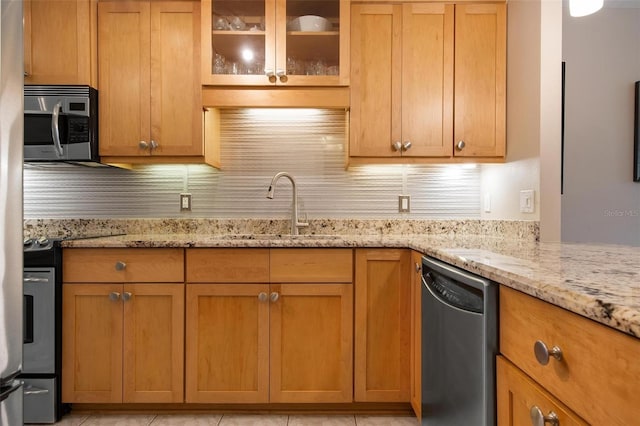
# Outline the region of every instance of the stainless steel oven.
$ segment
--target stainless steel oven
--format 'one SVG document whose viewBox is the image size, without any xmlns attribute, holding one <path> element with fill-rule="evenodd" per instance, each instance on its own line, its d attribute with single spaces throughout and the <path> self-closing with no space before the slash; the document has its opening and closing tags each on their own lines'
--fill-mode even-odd
<svg viewBox="0 0 640 426">
<path fill-rule="evenodd" d="M 98 141 L 98 91 L 92 87 L 79 85 L 24 85 L 24 162 L 90 162 L 99 162 Z"/>
<path fill-rule="evenodd" d="M 61 310 L 62 305 L 61 258 L 61 250 L 58 240 L 38 239 L 29 239 L 24 242 L 23 301 L 24 324 L 23 329 L 23 367 L 20 378 L 23 382 L 24 406 L 24 423 L 54 423 L 63 415 L 63 406 L 61 402 Z"/>
</svg>

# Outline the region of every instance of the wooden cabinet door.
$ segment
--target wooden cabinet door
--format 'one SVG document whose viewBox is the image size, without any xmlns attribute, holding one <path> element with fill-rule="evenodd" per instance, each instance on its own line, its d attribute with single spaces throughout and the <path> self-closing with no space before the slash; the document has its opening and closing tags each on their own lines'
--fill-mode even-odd
<svg viewBox="0 0 640 426">
<path fill-rule="evenodd" d="M 183 402 L 184 334 L 184 284 L 125 284 L 123 294 L 124 316 L 123 395 L 123 402 L 141 403 L 146 402 Z"/>
<path fill-rule="evenodd" d="M 119 284 L 65 284 L 63 286 L 63 310 L 62 319 L 63 323 L 62 352 L 62 401 L 66 403 L 122 403 L 122 348 L 123 324 L 121 295 L 123 286 Z"/>
<path fill-rule="evenodd" d="M 186 403 L 261 403 L 268 402 L 269 394 L 269 304 L 268 300 L 269 284 L 187 284 L 186 301 Z"/>
<path fill-rule="evenodd" d="M 161 1 L 151 3 L 150 15 L 151 19 L 150 72 L 151 138 L 159 145 L 151 151 L 152 156 L 203 156 L 201 87 L 200 80 L 200 2 L 192 1 Z"/>
<path fill-rule="evenodd" d="M 538 407 L 545 417 L 552 412 L 557 416 L 559 425 L 566 426 L 584 426 L 588 424 L 563 404 L 551 395 L 502 356 L 498 356 L 496 365 L 497 371 L 497 426 L 517 426 L 533 424 L 531 417 L 531 407 Z"/>
<path fill-rule="evenodd" d="M 353 4 L 351 11 L 352 22 L 351 43 L 351 99 L 349 155 L 353 157 L 399 157 L 402 151 L 393 149 L 392 142 L 401 140 L 401 101 L 402 31 L 402 5 L 378 4 Z"/>
<path fill-rule="evenodd" d="M 100 156 L 125 156 L 148 155 L 149 149 L 143 149 L 138 145 L 142 141 L 150 143 L 151 130 L 150 125 L 150 3 L 142 1 L 125 1 L 121 2 L 100 2 L 98 6 L 98 17 L 99 29 L 98 40 L 99 82 Z"/>
<path fill-rule="evenodd" d="M 411 147 L 402 151 L 402 156 L 441 157 L 451 157 L 453 148 L 453 80 L 454 38 L 454 4 L 420 3 L 403 4 L 402 39 L 402 107 L 402 130 L 401 143 L 411 142 Z"/>
<path fill-rule="evenodd" d="M 355 354 L 354 399 L 358 401 L 381 402 L 410 402 L 410 286 L 411 282 L 410 263 L 410 251 L 405 249 L 356 249 L 355 294 Z"/>
<path fill-rule="evenodd" d="M 412 273 L 411 284 L 411 342 L 410 365 L 410 374 L 411 378 L 410 385 L 411 390 L 410 395 L 410 401 L 417 418 L 421 420 L 422 396 L 421 392 L 422 388 L 422 318 L 422 253 L 414 251 L 411 252 L 411 269 Z"/>
<path fill-rule="evenodd" d="M 455 92 L 454 143 L 456 147 L 454 155 L 461 157 L 497 157 L 505 155 L 506 143 L 506 4 L 462 4 L 456 6 L 455 39 Z M 457 143 L 464 141 L 465 147 L 458 150 Z"/>
<path fill-rule="evenodd" d="M 97 82 L 96 53 L 96 10 L 97 0 L 24 0 L 24 40 L 25 84 L 74 84 L 95 86 Z"/>
<path fill-rule="evenodd" d="M 351 402 L 353 393 L 352 346 L 353 313 L 352 300 L 352 284 L 307 283 L 303 284 L 271 284 L 271 295 L 278 295 L 277 299 L 271 298 L 270 313 L 270 403 L 308 403 Z"/>
</svg>

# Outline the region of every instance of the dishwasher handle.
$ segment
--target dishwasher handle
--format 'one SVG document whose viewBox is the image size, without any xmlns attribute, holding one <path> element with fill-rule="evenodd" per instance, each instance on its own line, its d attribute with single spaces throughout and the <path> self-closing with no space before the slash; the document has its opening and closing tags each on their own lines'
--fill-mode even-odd
<svg viewBox="0 0 640 426">
<path fill-rule="evenodd" d="M 482 291 L 476 288 L 467 285 L 452 278 L 428 269 L 423 264 L 423 274 L 422 278 L 423 284 L 432 295 L 442 303 L 467 312 L 482 314 L 484 311 L 484 295 Z"/>
</svg>

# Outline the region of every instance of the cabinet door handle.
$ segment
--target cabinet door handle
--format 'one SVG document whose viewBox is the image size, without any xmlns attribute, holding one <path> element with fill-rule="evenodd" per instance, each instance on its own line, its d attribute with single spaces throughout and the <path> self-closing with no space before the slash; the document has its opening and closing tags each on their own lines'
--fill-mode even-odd
<svg viewBox="0 0 640 426">
<path fill-rule="evenodd" d="M 260 292 L 258 295 L 258 300 L 261 302 L 266 302 L 268 300 L 268 296 L 266 292 Z"/>
<path fill-rule="evenodd" d="M 407 151 L 412 145 L 411 141 L 405 141 L 402 145 L 402 149 L 403 151 Z"/>
<path fill-rule="evenodd" d="M 402 143 L 399 141 L 393 141 L 391 145 L 395 152 L 401 151 L 402 147 Z"/>
<path fill-rule="evenodd" d="M 537 340 L 534 345 L 534 353 L 537 360 L 541 365 L 547 365 L 551 356 L 557 360 L 562 360 L 562 350 L 558 346 L 554 346 L 549 350 L 545 343 L 540 340 Z"/>
<path fill-rule="evenodd" d="M 270 83 L 276 83 L 277 79 L 277 78 L 273 70 L 271 69 L 265 69 L 265 74 L 268 78 Z"/>
<path fill-rule="evenodd" d="M 128 292 L 124 292 L 123 297 L 122 297 L 124 301 L 129 301 L 132 297 L 132 293 Z"/>
<path fill-rule="evenodd" d="M 109 298 L 111 301 L 115 301 L 119 300 L 120 296 L 120 293 L 116 292 L 112 292 L 109 294 Z"/>
<path fill-rule="evenodd" d="M 121 261 L 117 261 L 115 265 L 115 269 L 118 271 L 122 271 L 125 270 L 126 266 L 126 263 Z"/>
<path fill-rule="evenodd" d="M 280 296 L 278 292 L 273 292 L 270 294 L 270 298 L 271 302 L 275 302 L 274 303 L 278 301 Z"/>
<path fill-rule="evenodd" d="M 145 150 L 149 148 L 149 145 L 147 141 L 141 140 L 138 144 L 139 148 Z"/>
<path fill-rule="evenodd" d="M 466 145 L 466 143 L 462 140 L 461 140 L 457 142 L 456 146 L 457 150 L 461 151 Z"/>
<path fill-rule="evenodd" d="M 281 83 L 285 83 L 288 81 L 288 77 L 285 72 L 284 70 L 277 70 L 276 74 L 278 77 Z"/>
<path fill-rule="evenodd" d="M 553 426 L 558 426 L 560 425 L 558 416 L 555 412 L 551 411 L 549 413 L 546 417 L 542 411 L 539 407 L 534 405 L 530 410 L 530 415 L 531 421 L 533 426 L 543 426 L 548 423 Z"/>
<path fill-rule="evenodd" d="M 159 145 L 156 141 L 152 140 L 150 142 L 150 151 L 154 151 L 153 150 L 158 148 L 159 146 Z"/>
<path fill-rule="evenodd" d="M 416 262 L 415 265 L 415 269 L 417 273 L 418 271 L 418 274 L 421 270 L 421 266 L 420 263 Z"/>
</svg>

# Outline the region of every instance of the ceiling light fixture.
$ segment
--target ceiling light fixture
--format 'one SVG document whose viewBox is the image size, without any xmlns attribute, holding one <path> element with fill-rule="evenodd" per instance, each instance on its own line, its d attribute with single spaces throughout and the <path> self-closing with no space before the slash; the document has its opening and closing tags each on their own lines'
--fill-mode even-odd
<svg viewBox="0 0 640 426">
<path fill-rule="evenodd" d="M 584 16 L 589 15 L 596 12 L 602 8 L 604 0 L 569 0 L 569 9 L 571 17 L 580 17 Z"/>
</svg>

